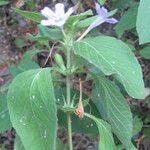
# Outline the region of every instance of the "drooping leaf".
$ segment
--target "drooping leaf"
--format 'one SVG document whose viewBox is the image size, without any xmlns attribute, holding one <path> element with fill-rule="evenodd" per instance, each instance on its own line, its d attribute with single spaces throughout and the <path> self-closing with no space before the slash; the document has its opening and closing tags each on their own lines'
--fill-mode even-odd
<svg viewBox="0 0 150 150">
<path fill-rule="evenodd" d="M 106 120 L 107 119 L 111 125 L 113 131 L 117 136 L 122 143 L 123 143 L 127 150 L 131 150 L 134 149 L 134 148 L 131 142 L 132 134 L 132 127 L 133 129 L 132 120 L 132 115 L 130 111 L 130 109 L 125 98 L 122 95 L 117 87 L 109 80 L 102 76 L 95 76 L 96 81 L 95 83 L 97 94 L 96 100 L 99 101 L 100 98 L 101 103 L 103 103 L 104 110 L 106 111 L 107 116 Z"/>
<path fill-rule="evenodd" d="M 150 20 L 150 10 L 149 12 L 150 6 L 150 2 L 147 0 L 140 0 L 140 3 L 138 11 L 137 20 L 136 26 L 139 37 L 139 43 L 142 44 L 149 42 L 150 42 L 150 32 L 149 28 Z"/>
<path fill-rule="evenodd" d="M 42 19 L 42 15 L 41 14 L 36 12 L 32 12 L 21 10 L 17 8 L 13 8 L 13 10 L 19 14 L 27 19 L 34 21 L 38 23 L 40 23 Z"/>
<path fill-rule="evenodd" d="M 113 138 L 111 131 L 111 129 L 110 125 L 106 122 L 100 119 L 99 119 L 92 115 L 85 113 L 85 117 L 86 115 L 89 119 L 90 118 L 95 121 L 96 124 L 99 132 L 100 138 L 98 149 L 99 150 L 116 150 L 116 147 L 114 143 Z"/>
<path fill-rule="evenodd" d="M 150 59 L 150 46 L 148 46 L 144 48 L 140 51 L 141 56 L 145 58 L 146 59 Z"/>
<path fill-rule="evenodd" d="M 56 142 L 57 120 L 56 107 L 53 86 L 49 67 L 46 69 L 39 69 L 27 71 L 20 74 L 14 79 L 9 88 L 8 95 L 8 105 L 11 121 L 18 134 L 22 141 L 25 148 L 26 149 L 34 150 L 38 150 L 45 149 L 43 150 L 55 149 L 56 147 Z"/>
<path fill-rule="evenodd" d="M 115 29 L 118 35 L 121 36 L 125 31 L 133 28 L 136 27 L 136 22 L 138 7 L 138 5 L 136 5 L 132 7 L 127 10 L 121 18 L 115 27 Z"/>
<path fill-rule="evenodd" d="M 124 43 L 121 41 L 111 37 L 105 36 L 97 36 L 99 37 L 86 38 L 83 40 L 74 43 L 74 50 L 75 54 L 79 55 L 85 59 L 90 63 L 94 65 L 101 70 L 104 74 L 109 75 L 114 74 L 115 76 L 124 86 L 129 95 L 135 98 L 139 98 L 140 99 L 144 97 L 144 85 L 143 81 L 141 68 L 136 58 L 129 47 Z"/>
<path fill-rule="evenodd" d="M 8 129 L 12 127 L 12 124 L 11 124 L 8 110 L 7 103 L 6 93 L 0 93 L 0 133 L 4 132 Z"/>
</svg>

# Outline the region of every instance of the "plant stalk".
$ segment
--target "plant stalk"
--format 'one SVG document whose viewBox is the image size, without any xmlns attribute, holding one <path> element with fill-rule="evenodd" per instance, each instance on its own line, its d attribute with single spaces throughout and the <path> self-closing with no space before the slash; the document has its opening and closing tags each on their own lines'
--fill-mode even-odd
<svg viewBox="0 0 150 150">
<path fill-rule="evenodd" d="M 68 131 L 68 139 L 69 143 L 68 141 L 69 145 L 69 150 L 73 150 L 72 137 L 72 126 L 71 115 L 69 111 L 67 114 Z M 69 84 L 71 83 L 70 79 L 70 75 L 67 75 L 66 79 L 67 93 L 67 106 L 70 106 L 71 104 L 71 100 L 70 99 L 71 97 L 70 92 L 71 94 L 70 89 L 71 85 Z M 70 67 L 71 63 L 70 46 L 69 48 L 67 45 L 67 69 Z"/>
</svg>

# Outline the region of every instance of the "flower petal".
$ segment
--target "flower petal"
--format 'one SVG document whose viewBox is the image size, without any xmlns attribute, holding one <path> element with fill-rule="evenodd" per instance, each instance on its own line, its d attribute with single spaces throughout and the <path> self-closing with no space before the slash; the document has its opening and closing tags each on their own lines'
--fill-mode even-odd
<svg viewBox="0 0 150 150">
<path fill-rule="evenodd" d="M 61 20 L 58 22 L 59 21 L 55 22 L 55 26 L 61 27 L 65 24 L 65 20 Z"/>
<path fill-rule="evenodd" d="M 65 13 L 64 8 L 64 4 L 60 3 L 57 3 L 55 6 L 55 12 L 58 17 L 63 16 L 64 16 Z"/>
<path fill-rule="evenodd" d="M 118 21 L 114 18 L 107 18 L 105 22 L 107 22 L 113 24 L 117 23 Z"/>
<path fill-rule="evenodd" d="M 64 19 L 67 20 L 72 13 L 73 13 L 74 9 L 72 6 L 71 9 L 70 7 L 66 13 L 65 12 Z"/>
<path fill-rule="evenodd" d="M 42 20 L 41 23 L 43 26 L 51 26 L 55 25 L 55 22 L 51 19 L 47 20 Z"/>
<path fill-rule="evenodd" d="M 108 12 L 106 8 L 104 7 L 101 8 L 99 4 L 97 3 L 95 3 L 96 11 L 98 14 L 100 18 L 105 18 L 107 14 L 107 12 Z"/>
<path fill-rule="evenodd" d="M 43 7 L 45 8 L 41 10 L 42 15 L 49 19 L 55 17 L 55 15 L 53 11 L 49 8 L 47 7 Z"/>
</svg>

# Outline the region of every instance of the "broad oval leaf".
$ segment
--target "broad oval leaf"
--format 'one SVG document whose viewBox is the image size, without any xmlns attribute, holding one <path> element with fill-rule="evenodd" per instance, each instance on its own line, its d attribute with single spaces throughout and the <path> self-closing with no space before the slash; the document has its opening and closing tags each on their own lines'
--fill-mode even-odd
<svg viewBox="0 0 150 150">
<path fill-rule="evenodd" d="M 140 44 L 144 44 L 145 43 L 150 42 L 150 32 L 149 28 L 150 22 L 150 1 L 148 0 L 140 0 L 140 4 L 138 10 L 137 21 L 136 25 L 138 34 L 139 34 L 139 40 Z"/>
<path fill-rule="evenodd" d="M 111 128 L 109 124 L 106 122 L 100 119 L 99 119 L 92 115 L 85 113 L 85 117 L 86 115 L 87 117 L 93 119 L 91 120 L 95 121 L 96 125 L 97 125 L 100 136 L 99 147 L 98 145 L 98 150 L 116 150 L 115 143 L 114 145 L 113 137 L 111 132 Z"/>
<path fill-rule="evenodd" d="M 57 116 L 56 112 L 57 112 L 55 101 L 53 86 L 49 67 L 46 69 L 39 69 L 27 71 L 20 74 L 14 79 L 9 88 L 8 95 L 8 105 L 11 121 L 18 134 L 22 141 L 25 148 L 25 149 L 30 150 L 43 150 L 56 149 L 56 140 L 57 120 Z"/>
<path fill-rule="evenodd" d="M 144 98 L 144 85 L 142 77 L 142 73 L 141 68 L 136 58 L 129 47 L 124 43 L 121 41 L 111 37 L 107 36 L 97 36 L 99 37 L 86 38 L 83 40 L 74 43 L 74 50 L 75 54 L 79 55 L 95 66 L 101 70 L 107 75 L 109 75 L 114 74 L 118 80 L 122 83 L 130 96 L 141 99 Z"/>
<path fill-rule="evenodd" d="M 13 126 L 11 125 L 13 124 L 11 124 L 8 110 L 7 103 L 6 93 L 0 93 L 0 133 L 4 132 Z"/>
<path fill-rule="evenodd" d="M 133 126 L 132 124 L 133 120 L 132 119 L 132 115 L 129 107 L 126 100 L 122 95 L 116 85 L 115 85 L 109 80 L 104 77 L 100 76 L 95 76 L 96 81 L 95 84 L 95 91 L 97 95 L 94 96 L 95 98 L 94 102 L 97 101 L 96 104 L 97 107 L 99 102 L 102 103 L 107 116 L 108 117 L 104 119 L 107 119 L 111 125 L 113 131 L 117 136 L 122 143 L 123 143 L 127 150 L 132 150 L 134 147 L 131 142 L 132 134 L 132 130 Z"/>
</svg>

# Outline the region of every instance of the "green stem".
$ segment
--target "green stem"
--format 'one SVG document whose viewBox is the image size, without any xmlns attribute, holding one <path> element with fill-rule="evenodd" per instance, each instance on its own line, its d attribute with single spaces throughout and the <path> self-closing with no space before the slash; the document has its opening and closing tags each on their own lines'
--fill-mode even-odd
<svg viewBox="0 0 150 150">
<path fill-rule="evenodd" d="M 68 135 L 69 145 L 69 149 L 72 150 L 73 150 L 72 139 L 72 128 L 71 121 L 72 123 L 71 119 L 71 115 L 69 111 L 67 114 L 68 131 Z M 71 105 L 70 94 L 70 87 L 72 86 L 70 84 L 71 80 L 70 82 L 70 77 L 68 74 L 66 78 L 67 93 L 67 106 L 70 106 Z M 67 46 L 67 69 L 70 67 L 71 63 L 70 49 L 71 48 Z"/>
<path fill-rule="evenodd" d="M 73 150 L 72 139 L 72 131 L 71 118 L 71 114 L 69 113 L 67 114 L 68 128 L 68 133 L 69 143 L 68 141 L 69 145 L 69 150 Z"/>
</svg>

